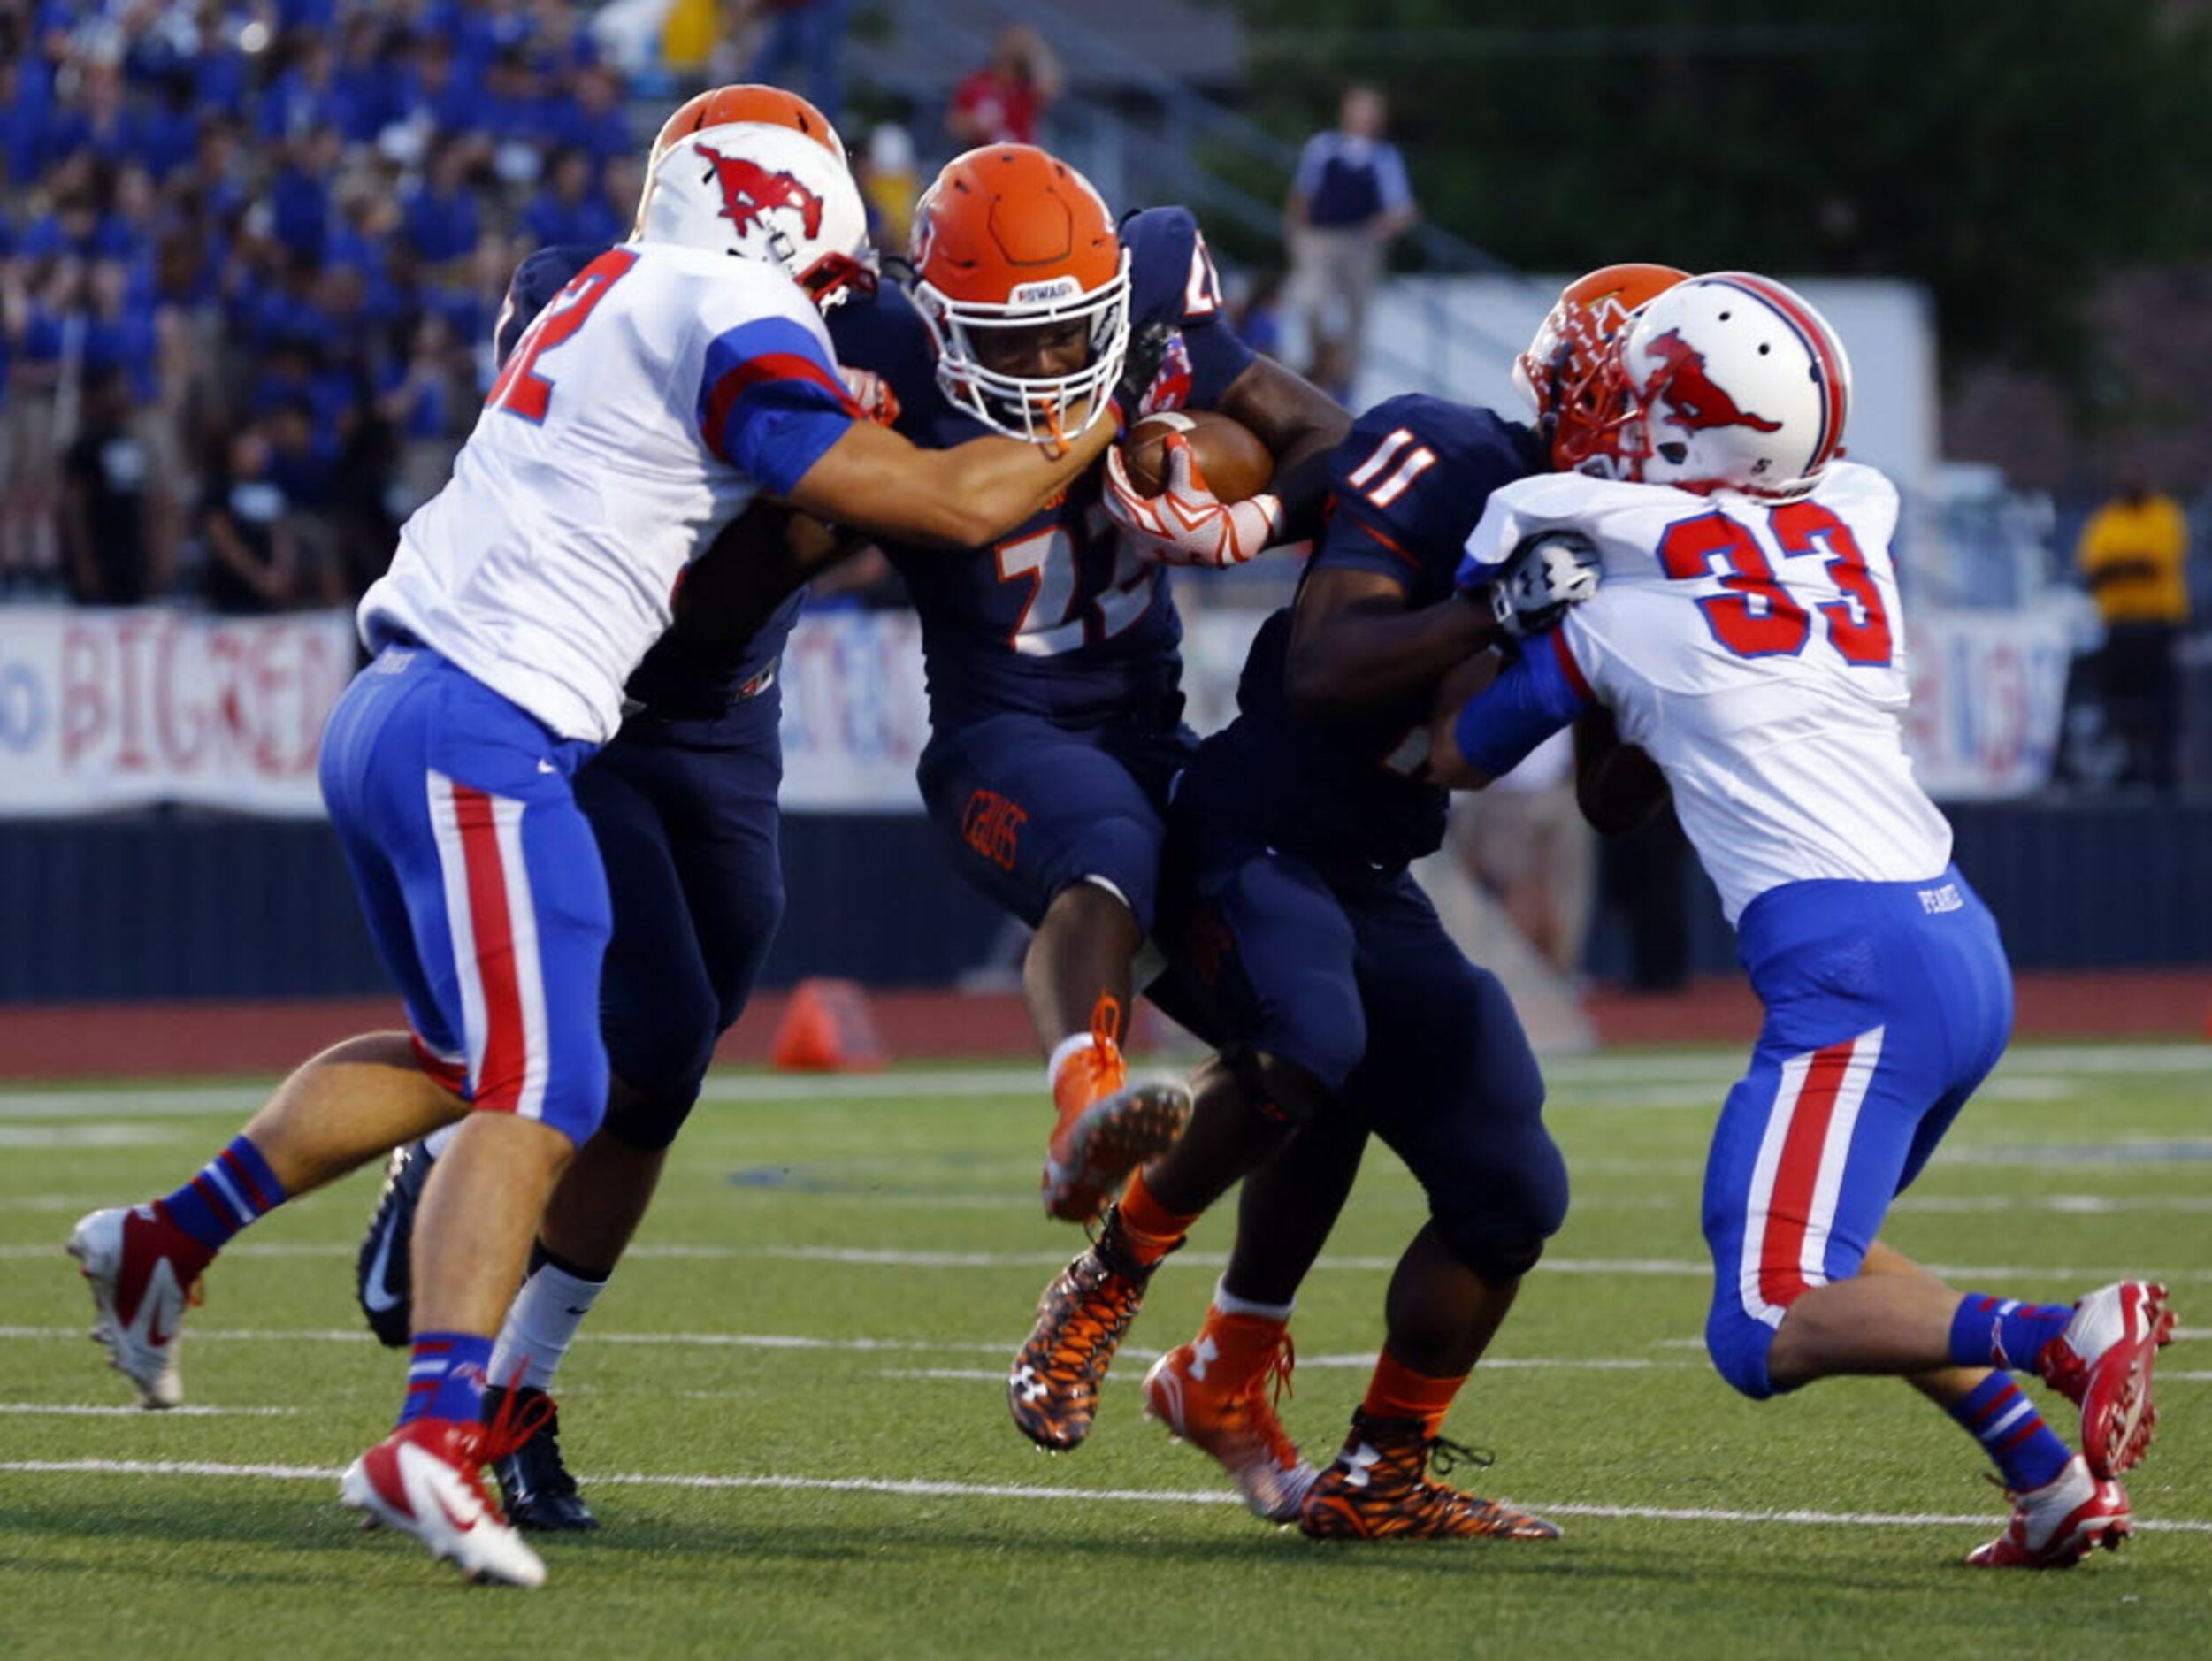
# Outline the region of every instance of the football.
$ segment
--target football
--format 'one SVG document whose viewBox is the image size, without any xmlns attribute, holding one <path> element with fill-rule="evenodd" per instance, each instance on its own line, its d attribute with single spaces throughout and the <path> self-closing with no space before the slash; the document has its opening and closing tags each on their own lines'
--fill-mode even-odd
<svg viewBox="0 0 2212 1661">
<path fill-rule="evenodd" d="M 1123 462 L 1132 486 L 1143 496 L 1157 496 L 1165 486 L 1166 438 L 1178 432 L 1191 444 L 1198 473 L 1219 501 L 1234 503 L 1246 500 L 1264 490 L 1274 471 L 1274 458 L 1259 437 L 1234 418 L 1207 410 L 1160 411 L 1140 419 L 1121 440 Z"/>
</svg>

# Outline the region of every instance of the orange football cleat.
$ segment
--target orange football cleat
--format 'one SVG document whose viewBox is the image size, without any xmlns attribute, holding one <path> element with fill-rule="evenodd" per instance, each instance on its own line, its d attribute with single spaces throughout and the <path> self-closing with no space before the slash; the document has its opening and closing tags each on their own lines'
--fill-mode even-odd
<svg viewBox="0 0 2212 1661">
<path fill-rule="evenodd" d="M 1296 1356 L 1288 1331 L 1280 1322 L 1211 1313 L 1198 1337 L 1160 1358 L 1143 1381 L 1147 1412 L 1220 1463 L 1231 1474 L 1250 1511 L 1266 1520 L 1284 1525 L 1297 1520 L 1317 1473 L 1304 1459 L 1276 1414 L 1275 1404 L 1288 1389 Z"/>
<path fill-rule="evenodd" d="M 1180 1080 L 1164 1079 L 1131 1083 L 1114 1032 L 1119 1018 L 1119 1004 L 1103 999 L 1089 1046 L 1066 1057 L 1054 1077 L 1052 1090 L 1058 1117 L 1040 1183 L 1046 1213 L 1061 1221 L 1088 1223 L 1103 1213 L 1134 1170 L 1171 1147 L 1190 1120 L 1193 1098 Z"/>
<path fill-rule="evenodd" d="M 1441 1475 L 1462 1459 L 1488 1464 L 1488 1458 L 1442 1437 L 1429 1438 L 1420 1420 L 1374 1418 L 1355 1410 L 1351 1434 L 1338 1458 L 1315 1481 L 1298 1519 L 1301 1531 L 1313 1539 L 1373 1540 L 1400 1538 L 1487 1537 L 1548 1541 L 1560 1536 L 1558 1526 L 1500 1501 L 1476 1496 L 1428 1479 L 1432 1453 Z"/>
<path fill-rule="evenodd" d="M 1048 1285 L 1040 1298 L 1035 1328 L 1016 1357 L 1008 1379 L 1009 1409 L 1018 1429 L 1047 1451 L 1069 1451 L 1086 1438 L 1097 1412 L 1098 1391 L 1114 1354 L 1138 1311 L 1152 1271 L 1129 1256 L 1111 1216 L 1097 1242 L 1079 1255 Z"/>
</svg>

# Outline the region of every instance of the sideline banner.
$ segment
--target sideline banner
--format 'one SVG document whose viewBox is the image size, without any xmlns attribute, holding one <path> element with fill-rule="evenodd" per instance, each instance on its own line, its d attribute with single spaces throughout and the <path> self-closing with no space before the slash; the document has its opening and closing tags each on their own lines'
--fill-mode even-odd
<svg viewBox="0 0 2212 1661">
<path fill-rule="evenodd" d="M 108 611 L 0 607 L 0 816 L 57 816 L 172 801 L 279 816 L 320 816 L 315 761 L 321 729 L 356 661 L 349 612 L 234 620 L 155 609 Z M 1991 800 L 2032 792 L 2048 783 L 2056 753 L 2072 639 L 2071 612 L 2059 605 L 2009 613 L 1919 611 L 1910 620 L 1913 704 L 1906 734 L 1922 783 L 1940 800 Z M 911 613 L 890 612 L 809 616 L 795 629 L 782 663 L 785 811 L 907 813 L 920 810 L 914 770 L 929 732 L 919 625 Z M 1260 614 L 1212 610 L 1186 617 L 1185 678 L 1190 723 L 1203 733 L 1231 719 L 1237 678 Z"/>
<path fill-rule="evenodd" d="M 781 662 L 783 704 L 780 731 L 785 768 L 780 801 L 785 812 L 922 812 L 915 770 L 929 732 L 919 621 L 911 612 L 834 612 L 802 618 L 794 629 Z"/>
<path fill-rule="evenodd" d="M 47 817 L 173 801 L 279 816 L 319 816 L 323 811 L 315 772 L 318 742 L 329 711 L 356 662 L 350 612 L 234 619 L 152 608 L 110 610 L 0 607 L 0 815 Z"/>
<path fill-rule="evenodd" d="M 2013 611 L 1993 612 L 1924 609 L 1909 614 L 1907 644 L 1913 700 L 1906 718 L 1906 742 L 1920 784 L 1939 800 L 1997 800 L 2032 793 L 2050 783 L 2061 739 L 2067 677 L 2073 652 L 2075 607 L 2063 599 Z"/>
</svg>

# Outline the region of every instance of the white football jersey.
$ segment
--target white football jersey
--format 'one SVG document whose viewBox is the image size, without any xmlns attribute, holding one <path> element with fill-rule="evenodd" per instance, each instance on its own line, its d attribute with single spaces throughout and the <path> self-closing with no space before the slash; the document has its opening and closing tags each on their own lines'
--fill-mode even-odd
<svg viewBox="0 0 2212 1661">
<path fill-rule="evenodd" d="M 1496 492 L 1467 547 L 1471 555 L 1501 561 L 1532 531 L 1565 524 L 1591 538 L 1604 555 L 1604 581 L 1596 597 L 1566 614 L 1562 640 L 1593 696 L 1613 712 L 1623 739 L 1646 750 L 1666 775 L 1680 818 L 1734 922 L 1756 896 L 1786 883 L 1822 878 L 1916 882 L 1940 874 L 1950 861 L 1951 827 L 1914 779 L 1901 727 L 1909 696 L 1902 621 L 1890 546 L 1899 510 L 1894 487 L 1871 468 L 1838 462 L 1808 496 L 1781 502 L 1724 491 L 1709 495 L 1571 474 L 1530 477 Z"/>
<path fill-rule="evenodd" d="M 406 522 L 391 570 L 366 592 L 357 616 L 370 647 L 410 635 L 570 739 L 607 742 L 620 725 L 624 681 L 670 622 L 675 592 L 685 570 L 760 491 L 786 491 L 847 428 L 853 411 L 816 307 L 779 266 L 677 246 L 625 244 L 598 256 L 550 302 L 516 344 L 444 488 Z"/>
</svg>

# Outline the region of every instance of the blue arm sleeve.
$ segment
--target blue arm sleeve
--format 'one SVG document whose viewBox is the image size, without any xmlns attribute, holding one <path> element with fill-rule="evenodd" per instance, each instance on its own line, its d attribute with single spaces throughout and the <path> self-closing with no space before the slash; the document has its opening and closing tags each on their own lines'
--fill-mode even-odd
<svg viewBox="0 0 2212 1661">
<path fill-rule="evenodd" d="M 1554 733 L 1571 723 L 1595 701 L 1567 650 L 1559 631 L 1553 629 L 1535 642 L 1489 687 L 1472 700 L 1455 719 L 1454 738 L 1461 755 L 1469 765 L 1492 779 L 1504 775 Z"/>
<path fill-rule="evenodd" d="M 773 493 L 786 494 L 862 416 L 815 339 L 793 322 L 772 317 L 745 323 L 716 338 L 706 349 L 696 414 L 706 446 Z"/>
</svg>

